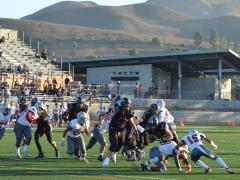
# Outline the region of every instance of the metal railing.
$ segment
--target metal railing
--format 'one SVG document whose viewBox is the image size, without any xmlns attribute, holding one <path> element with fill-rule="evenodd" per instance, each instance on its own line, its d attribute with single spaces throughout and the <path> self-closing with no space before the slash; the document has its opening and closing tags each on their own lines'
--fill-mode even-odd
<svg viewBox="0 0 240 180">
<path fill-rule="evenodd" d="M 145 98 L 164 99 L 178 99 L 180 93 L 176 90 L 165 90 L 161 89 L 153 88 L 146 90 L 137 88 L 136 85 L 128 85 L 110 84 L 100 85 L 95 84 L 91 85 L 81 84 L 82 85 L 75 86 L 71 86 L 71 95 L 75 96 L 75 95 L 79 94 L 97 96 L 106 96 L 110 95 L 115 96 L 117 95 L 128 96 L 136 98 Z M 198 90 L 200 91 L 194 90 L 191 91 L 183 90 L 181 92 L 181 99 L 192 100 L 217 100 L 218 98 L 218 93 L 217 91 L 213 92 L 208 90 L 204 91 Z M 225 91 L 221 92 L 221 99 L 230 100 L 232 99 L 232 95 L 231 92 L 223 92 Z"/>
</svg>

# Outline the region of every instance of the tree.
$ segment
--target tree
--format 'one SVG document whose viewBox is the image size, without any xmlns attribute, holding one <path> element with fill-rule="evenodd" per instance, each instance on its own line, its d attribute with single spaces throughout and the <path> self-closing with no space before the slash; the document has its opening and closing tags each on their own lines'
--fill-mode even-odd
<svg viewBox="0 0 240 180">
<path fill-rule="evenodd" d="M 135 56 L 138 52 L 139 51 L 135 48 L 132 48 L 128 50 L 128 55 L 131 56 Z"/>
<path fill-rule="evenodd" d="M 152 40 L 152 44 L 157 45 L 161 45 L 161 42 L 159 38 L 157 37 L 153 37 Z"/>
<path fill-rule="evenodd" d="M 193 39 L 194 39 L 194 47 L 198 48 L 201 44 L 202 42 L 202 36 L 200 32 L 195 32 Z"/>
<path fill-rule="evenodd" d="M 228 43 L 226 39 L 222 37 L 220 37 L 219 40 L 219 48 L 228 48 Z"/>
<path fill-rule="evenodd" d="M 209 42 L 211 47 L 214 48 L 218 48 L 219 46 L 219 42 L 220 38 L 218 33 L 216 29 L 211 29 L 210 32 L 210 38 Z"/>
</svg>

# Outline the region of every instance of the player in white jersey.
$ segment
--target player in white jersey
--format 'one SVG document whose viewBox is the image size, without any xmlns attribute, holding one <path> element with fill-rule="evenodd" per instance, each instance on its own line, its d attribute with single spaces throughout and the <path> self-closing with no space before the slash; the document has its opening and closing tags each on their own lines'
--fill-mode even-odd
<svg viewBox="0 0 240 180">
<path fill-rule="evenodd" d="M 166 108 L 164 100 L 161 99 L 156 102 L 156 103 L 159 107 L 160 111 L 159 110 L 158 118 L 160 122 L 164 122 L 168 124 L 169 128 L 173 135 L 173 140 L 177 143 L 179 142 L 178 137 L 176 131 L 176 126 L 174 122 L 174 118 L 173 116 L 167 108 Z"/>
<path fill-rule="evenodd" d="M 0 140 L 2 139 L 5 133 L 5 129 L 8 125 L 13 115 L 13 113 L 11 111 L 11 106 L 8 104 L 4 103 L 2 106 L 0 113 Z"/>
<path fill-rule="evenodd" d="M 74 155 L 74 144 L 76 144 L 80 150 L 81 154 L 80 158 L 79 159 L 80 161 L 88 163 L 88 161 L 86 158 L 86 149 L 84 140 L 82 135 L 84 131 L 89 133 L 89 129 L 90 121 L 88 118 L 88 115 L 84 112 L 82 111 L 78 113 L 77 118 L 70 121 L 68 125 L 68 126 L 64 132 L 63 137 L 67 136 L 67 146 L 68 154 L 70 155 Z M 63 141 L 65 139 L 62 139 L 62 143 Z"/>
<path fill-rule="evenodd" d="M 226 169 L 227 172 L 231 174 L 235 174 L 234 173 L 226 164 L 222 159 L 222 158 L 218 156 L 212 151 L 208 149 L 204 146 L 203 141 L 207 142 L 208 143 L 215 149 L 217 149 L 217 145 L 210 139 L 206 137 L 203 133 L 196 131 L 198 130 L 192 129 L 187 135 L 182 138 L 180 143 L 176 146 L 176 150 L 177 149 L 182 146 L 187 145 L 189 148 L 191 152 L 191 160 L 198 166 L 204 169 L 206 174 L 207 173 L 211 171 L 211 170 L 205 163 L 200 160 L 201 157 L 204 156 L 210 159 L 215 160 L 221 166 Z"/>
<path fill-rule="evenodd" d="M 16 123 L 15 129 L 16 143 L 16 154 L 18 158 L 22 158 L 20 152 L 20 147 L 22 140 L 22 139 L 24 136 L 26 140 L 23 151 L 24 155 L 27 155 L 27 151 L 31 141 L 32 137 L 31 128 L 31 124 L 35 122 L 38 118 L 39 117 L 38 114 L 37 109 L 33 106 L 32 106 L 28 108 L 24 111 L 18 119 Z"/>
<path fill-rule="evenodd" d="M 168 142 L 163 142 L 161 143 L 156 147 L 151 148 L 150 151 L 150 160 L 142 163 L 141 164 L 142 171 L 157 171 L 164 172 L 167 170 L 164 160 L 170 156 L 173 156 L 175 161 L 175 164 L 178 170 L 178 171 L 183 172 L 179 163 L 178 156 L 175 151 L 175 148 L 177 144 L 173 141 L 166 141 Z M 154 164 L 158 167 L 152 167 L 148 166 L 151 164 Z"/>
</svg>

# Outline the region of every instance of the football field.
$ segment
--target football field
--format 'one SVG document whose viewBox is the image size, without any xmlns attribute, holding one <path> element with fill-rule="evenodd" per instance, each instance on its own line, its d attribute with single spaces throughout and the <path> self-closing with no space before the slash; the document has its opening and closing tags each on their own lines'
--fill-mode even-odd
<svg viewBox="0 0 240 180">
<path fill-rule="evenodd" d="M 38 153 L 33 139 L 29 149 L 28 156 L 20 160 L 16 159 L 15 154 L 15 137 L 11 129 L 8 129 L 4 137 L 0 142 L 0 180 L 6 179 L 7 180 L 16 179 L 33 180 L 41 179 L 48 180 L 55 180 L 80 179 L 80 178 L 92 180 L 108 179 L 109 180 L 115 179 L 154 180 L 196 180 L 203 180 L 214 179 L 218 180 L 223 179 L 233 179 L 240 180 L 240 127 L 234 126 L 195 126 L 195 128 L 204 133 L 209 137 L 213 139 L 218 146 L 216 154 L 222 157 L 225 161 L 236 173 L 232 175 L 226 173 L 224 169 L 220 168 L 216 162 L 202 157 L 202 160 L 213 169 L 210 174 L 204 174 L 202 169 L 198 168 L 191 162 L 193 171 L 187 174 L 182 174 L 177 171 L 171 158 L 169 161 L 167 173 L 153 172 L 142 172 L 140 168 L 140 161 L 130 162 L 126 161 L 126 158 L 118 154 L 116 164 L 110 162 L 109 168 L 101 169 L 101 163 L 97 160 L 99 144 L 95 145 L 93 149 L 88 152 L 87 157 L 89 163 L 87 164 L 71 157 L 66 154 L 66 146 L 60 146 L 61 135 L 63 129 L 54 129 L 54 138 L 58 144 L 61 158 L 54 158 L 54 152 L 50 145 L 48 144 L 45 135 L 41 140 L 42 146 L 46 157 L 42 159 L 33 159 Z M 179 137 L 181 137 L 186 134 L 191 127 L 186 126 L 177 130 Z M 150 147 L 157 145 L 157 142 L 144 149 L 146 151 L 145 160 L 147 160 Z M 86 137 L 86 144 L 88 141 L 88 137 Z"/>
</svg>

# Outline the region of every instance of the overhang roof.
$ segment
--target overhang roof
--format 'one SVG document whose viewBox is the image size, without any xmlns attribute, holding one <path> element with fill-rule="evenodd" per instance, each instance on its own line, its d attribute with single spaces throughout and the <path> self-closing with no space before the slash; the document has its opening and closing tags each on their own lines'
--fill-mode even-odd
<svg viewBox="0 0 240 180">
<path fill-rule="evenodd" d="M 188 74 L 195 74 L 200 72 L 202 73 L 210 71 L 218 73 L 217 72 L 219 65 L 219 59 L 221 59 L 223 63 L 222 64 L 223 73 L 227 74 L 231 71 L 224 71 L 231 69 L 235 70 L 230 73 L 240 74 L 240 56 L 232 50 L 228 49 L 222 50 L 211 50 L 205 51 L 195 50 L 182 52 L 170 53 L 163 53 L 155 55 L 149 56 L 137 56 L 121 58 L 116 58 L 88 60 L 79 60 L 63 61 L 63 63 L 69 63 L 73 65 L 77 68 L 103 67 L 116 66 L 136 65 L 145 64 L 151 64 L 162 69 L 167 72 L 174 74 L 178 72 L 178 62 L 180 61 L 182 65 L 182 73 L 187 75 Z"/>
</svg>

